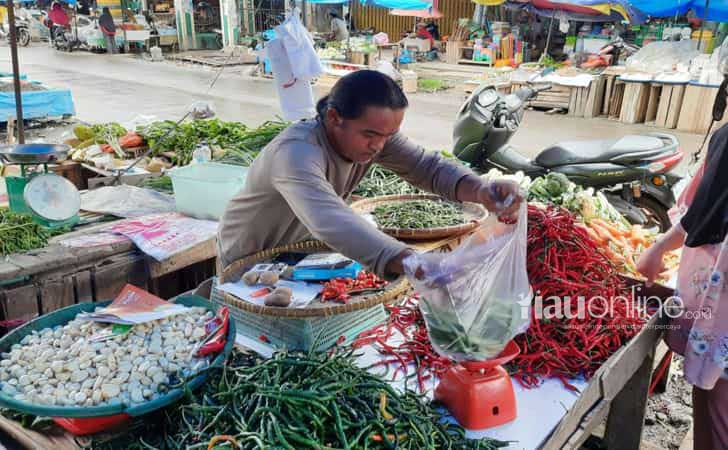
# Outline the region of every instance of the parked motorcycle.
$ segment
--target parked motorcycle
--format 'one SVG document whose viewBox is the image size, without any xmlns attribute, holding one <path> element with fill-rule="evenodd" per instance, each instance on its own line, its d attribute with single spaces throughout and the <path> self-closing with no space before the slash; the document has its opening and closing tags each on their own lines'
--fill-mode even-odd
<svg viewBox="0 0 728 450">
<path fill-rule="evenodd" d="M 16 42 L 18 46 L 26 47 L 30 44 L 31 40 L 31 36 L 29 24 L 27 20 L 23 18 L 16 17 L 15 21 L 16 35 Z M 10 35 L 9 30 L 3 30 L 3 34 L 9 43 Z"/>
<path fill-rule="evenodd" d="M 494 167 L 508 174 L 520 171 L 532 177 L 542 176 L 550 172 L 561 172 L 578 185 L 600 190 L 618 210 L 632 223 L 666 231 L 671 225 L 667 212 L 675 203 L 675 197 L 671 188 L 682 178 L 672 170 L 680 163 L 684 155 L 675 136 L 664 133 L 625 136 L 621 139 L 565 142 L 558 143 L 543 150 L 531 161 L 508 143 L 522 123 L 526 102 L 542 91 L 550 89 L 550 85 L 525 87 L 509 95 L 500 94 L 493 86 L 482 86 L 472 94 L 459 111 L 454 130 L 454 153 L 460 159 L 470 164 L 474 170 L 484 173 Z"/>
</svg>

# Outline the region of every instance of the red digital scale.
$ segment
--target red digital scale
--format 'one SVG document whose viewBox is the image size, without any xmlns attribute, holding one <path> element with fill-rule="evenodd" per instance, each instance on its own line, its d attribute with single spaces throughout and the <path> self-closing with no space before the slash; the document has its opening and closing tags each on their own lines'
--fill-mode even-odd
<svg viewBox="0 0 728 450">
<path fill-rule="evenodd" d="M 468 361 L 462 362 L 450 368 L 442 377 L 435 391 L 435 399 L 443 404 L 450 412 L 460 425 L 467 429 L 474 430 L 480 430 L 499 426 L 515 420 L 517 413 L 515 394 L 510 376 L 502 366 L 520 354 L 519 346 L 511 340 L 500 355 L 494 359 L 486 361 Z"/>
</svg>

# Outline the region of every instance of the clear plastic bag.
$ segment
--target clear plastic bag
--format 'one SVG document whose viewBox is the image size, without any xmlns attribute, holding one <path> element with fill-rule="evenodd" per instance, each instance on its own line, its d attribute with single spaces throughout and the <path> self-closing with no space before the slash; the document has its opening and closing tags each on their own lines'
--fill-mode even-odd
<svg viewBox="0 0 728 450">
<path fill-rule="evenodd" d="M 405 272 L 410 282 L 421 295 L 420 305 L 433 346 L 438 353 L 458 361 L 474 360 L 479 361 L 491 359 L 500 354 L 510 340 L 527 329 L 530 323 L 530 309 L 532 293 L 526 269 L 527 215 L 526 202 L 520 207 L 518 223 L 511 225 L 502 223 L 493 215 L 472 235 L 454 251 L 449 253 L 426 253 L 414 255 L 404 260 Z"/>
</svg>

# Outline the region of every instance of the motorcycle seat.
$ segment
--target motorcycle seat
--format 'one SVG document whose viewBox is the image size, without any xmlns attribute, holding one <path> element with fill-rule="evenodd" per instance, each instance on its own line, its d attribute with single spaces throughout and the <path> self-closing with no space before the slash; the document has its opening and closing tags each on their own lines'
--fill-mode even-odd
<svg viewBox="0 0 728 450">
<path fill-rule="evenodd" d="M 544 150 L 535 158 L 534 162 L 541 167 L 548 168 L 573 164 L 585 164 L 609 162 L 618 157 L 623 159 L 632 155 L 636 158 L 644 158 L 653 156 L 665 150 L 665 143 L 660 138 L 652 136 L 629 135 L 617 140 L 583 141 L 570 141 L 558 143 Z"/>
</svg>

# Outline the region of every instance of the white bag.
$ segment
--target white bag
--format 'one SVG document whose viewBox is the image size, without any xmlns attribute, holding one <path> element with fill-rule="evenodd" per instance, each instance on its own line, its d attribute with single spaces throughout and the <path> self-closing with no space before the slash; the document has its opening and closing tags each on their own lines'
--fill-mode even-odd
<svg viewBox="0 0 728 450">
<path fill-rule="evenodd" d="M 527 330 L 530 323 L 532 294 L 526 267 L 527 227 L 527 210 L 525 201 L 520 207 L 518 223 L 511 226 L 500 222 L 492 214 L 481 227 L 453 252 L 416 254 L 404 260 L 405 272 L 411 284 L 422 296 L 420 305 L 434 349 L 440 354 L 458 361 L 474 360 L 481 361 L 497 357 L 513 337 Z M 424 276 L 416 277 L 421 269 Z"/>
<path fill-rule="evenodd" d="M 298 78 L 294 75 L 288 55 L 281 39 L 275 39 L 267 43 L 265 49 L 270 62 L 277 90 L 283 117 L 284 119 L 292 121 L 311 118 L 316 115 L 313 91 L 310 81 L 306 79 L 302 79 Z"/>
<path fill-rule="evenodd" d="M 276 36 L 281 40 L 287 54 L 295 78 L 303 80 L 311 80 L 317 77 L 323 73 L 323 69 L 318 56 L 314 48 L 312 39 L 308 32 L 301 22 L 298 15 L 298 9 L 294 9 L 288 18 L 280 25 L 275 28 Z"/>
</svg>

